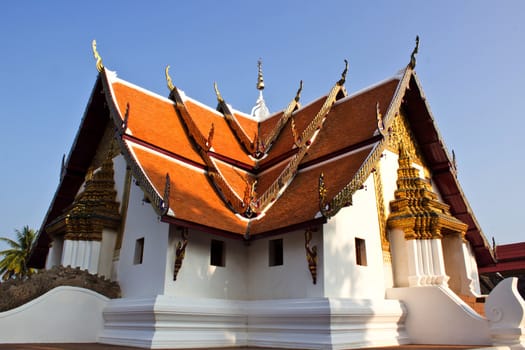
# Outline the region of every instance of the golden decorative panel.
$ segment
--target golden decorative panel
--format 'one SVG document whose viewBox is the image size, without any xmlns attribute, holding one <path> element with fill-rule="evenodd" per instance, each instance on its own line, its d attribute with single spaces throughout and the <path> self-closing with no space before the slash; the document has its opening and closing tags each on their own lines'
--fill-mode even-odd
<svg viewBox="0 0 525 350">
<path fill-rule="evenodd" d="M 412 161 L 410 157 L 409 152 L 401 143 L 399 146 L 399 167 L 397 173 L 397 189 L 395 192 L 395 199 L 390 202 L 391 212 L 387 221 L 387 225 L 388 229 L 403 229 L 406 239 L 431 239 L 442 238 L 444 234 L 459 234 L 464 238 L 468 225 L 464 223 L 452 216 L 449 210 L 449 205 L 443 203 L 438 200 L 437 194 L 433 192 L 432 188 L 428 180 L 420 178 L 419 174 L 419 170 L 412 166 Z"/>
<path fill-rule="evenodd" d="M 120 205 L 116 200 L 116 192 L 115 188 L 113 162 L 111 158 L 107 157 L 98 171 L 88 171 L 84 189 L 75 199 L 69 210 L 64 214 L 60 216 L 46 227 L 47 232 L 53 236 L 64 235 L 64 239 L 73 240 L 100 241 L 102 238 L 102 232 L 103 228 L 118 229 L 121 221 L 119 210 Z"/>
<path fill-rule="evenodd" d="M 179 271 L 182 266 L 183 261 L 185 257 L 185 253 L 186 247 L 188 243 L 188 228 L 180 228 L 181 232 L 181 240 L 177 243 L 175 252 L 174 273 L 173 280 L 176 280 Z"/>
<path fill-rule="evenodd" d="M 413 133 L 405 116 L 403 111 L 401 109 L 401 113 L 397 114 L 391 125 L 390 137 L 388 139 L 387 148 L 394 153 L 398 153 L 400 144 L 402 144 L 414 162 L 424 167 L 426 173 L 428 176 L 428 168 L 426 165 L 424 158 Z"/>
<path fill-rule="evenodd" d="M 378 219 L 381 242 L 383 252 L 390 252 L 390 244 L 387 236 L 386 223 L 386 217 L 384 201 L 383 190 L 380 169 L 380 162 L 378 162 L 375 169 L 373 172 L 374 183 L 376 202 Z"/>
<path fill-rule="evenodd" d="M 310 243 L 311 242 L 313 229 L 307 229 L 305 232 L 305 250 L 308 267 L 312 277 L 313 284 L 316 284 L 317 280 L 317 246 L 311 246 Z"/>
</svg>

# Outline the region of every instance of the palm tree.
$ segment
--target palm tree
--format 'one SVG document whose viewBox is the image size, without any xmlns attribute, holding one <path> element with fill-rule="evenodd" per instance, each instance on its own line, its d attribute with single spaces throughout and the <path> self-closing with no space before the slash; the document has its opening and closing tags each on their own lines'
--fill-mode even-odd
<svg viewBox="0 0 525 350">
<path fill-rule="evenodd" d="M 7 243 L 10 249 L 0 251 L 0 274 L 3 280 L 6 280 L 11 278 L 22 279 L 28 276 L 34 272 L 34 269 L 28 267 L 27 265 L 33 244 L 37 237 L 36 232 L 28 226 L 24 226 L 22 230 L 15 230 L 16 238 L 15 240 L 3 237 L 0 237 L 0 241 Z"/>
</svg>

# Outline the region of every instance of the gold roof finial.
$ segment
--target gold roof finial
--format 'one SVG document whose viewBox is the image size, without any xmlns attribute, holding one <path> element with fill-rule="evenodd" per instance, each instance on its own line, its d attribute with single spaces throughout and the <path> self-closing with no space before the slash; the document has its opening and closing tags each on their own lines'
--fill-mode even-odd
<svg viewBox="0 0 525 350">
<path fill-rule="evenodd" d="M 219 103 L 225 102 L 224 101 L 224 100 L 221 95 L 219 91 L 218 86 L 216 82 L 214 82 L 214 87 L 217 99 Z"/>
<path fill-rule="evenodd" d="M 168 64 L 165 69 L 165 73 L 167 85 L 171 93 L 171 91 L 173 91 L 175 87 L 174 86 L 172 82 L 172 80 L 169 74 L 169 70 L 170 66 Z"/>
<path fill-rule="evenodd" d="M 416 65 L 416 57 L 415 57 L 418 52 L 419 42 L 419 37 L 417 34 L 416 39 L 416 45 L 411 54 L 411 56 L 409 66 L 412 69 L 414 69 Z"/>
<path fill-rule="evenodd" d="M 262 72 L 262 61 L 260 58 L 258 61 L 258 74 L 257 89 L 259 90 L 263 90 L 265 86 Z"/>
<path fill-rule="evenodd" d="M 94 57 L 96 60 L 96 67 L 99 72 L 103 72 L 102 71 L 104 68 L 104 66 L 102 62 L 102 59 L 97 50 L 96 43 L 96 42 L 95 38 L 92 42 L 92 48 Z"/>
<path fill-rule="evenodd" d="M 298 89 L 296 95 L 294 99 L 297 102 L 299 102 L 301 93 L 303 88 L 303 82 L 304 81 L 300 80 L 299 88 Z"/>
<path fill-rule="evenodd" d="M 348 60 L 344 59 L 345 65 L 345 69 L 343 71 L 341 75 L 341 79 L 337 82 L 337 85 L 341 86 L 344 85 L 345 82 L 348 69 Z"/>
</svg>

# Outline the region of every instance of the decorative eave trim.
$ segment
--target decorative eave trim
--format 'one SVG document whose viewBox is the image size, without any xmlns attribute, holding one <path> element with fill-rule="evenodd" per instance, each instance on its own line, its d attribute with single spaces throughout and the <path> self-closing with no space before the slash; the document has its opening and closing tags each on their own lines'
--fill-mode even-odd
<svg viewBox="0 0 525 350">
<path fill-rule="evenodd" d="M 280 118 L 278 122 L 273 129 L 266 138 L 257 145 L 257 152 L 264 154 L 268 153 L 268 152 L 275 141 L 281 133 L 285 125 L 296 110 L 297 111 L 300 107 L 300 102 L 299 104 L 300 96 L 303 86 L 303 82 L 301 79 L 300 84 L 295 97 L 289 104 Z"/>
<path fill-rule="evenodd" d="M 256 153 L 256 140 L 251 140 L 237 120 L 228 105 L 222 97 L 219 91 L 216 83 L 214 83 L 214 88 L 216 92 L 218 103 L 217 110 L 223 114 L 226 120 L 228 125 L 232 131 L 240 145 L 242 146 L 247 153 L 255 157 Z M 254 135 L 256 139 L 258 135 Z"/>
<path fill-rule="evenodd" d="M 323 179 L 319 178 L 319 207 L 322 215 L 329 219 L 335 215 L 344 207 L 352 205 L 352 198 L 355 192 L 361 188 L 366 180 L 374 169 L 381 156 L 388 144 L 388 138 L 390 137 L 391 125 L 399 111 L 406 90 L 410 81 L 413 71 L 409 66 L 407 66 L 400 81 L 389 106 L 386 114 L 383 120 L 384 130 L 386 130 L 386 137 L 381 133 L 382 140 L 377 144 L 358 170 L 350 182 L 337 194 L 331 200 L 327 201 L 326 194 L 326 186 Z"/>
<path fill-rule="evenodd" d="M 405 148 L 403 144 L 399 144 L 399 149 L 397 187 L 395 194 L 395 199 L 390 202 L 391 211 L 387 221 L 387 225 L 389 229 L 402 229 L 405 234 L 405 239 L 442 239 L 445 229 L 460 235 L 464 239 L 468 225 L 462 222 L 450 214 L 449 208 L 450 206 L 439 201 L 438 196 L 434 193 L 430 184 L 427 180 L 420 178 L 419 171 L 413 166 L 409 153 Z"/>
<path fill-rule="evenodd" d="M 270 204 L 277 200 L 279 196 L 289 185 L 297 173 L 300 164 L 307 152 L 315 141 L 317 135 L 336 100 L 347 95 L 344 84 L 348 67 L 348 63 L 345 59 L 345 68 L 342 74 L 342 78 L 334 85 L 324 102 L 321 108 L 309 124 L 303 131 L 297 145 L 299 150 L 292 158 L 288 164 L 276 179 L 258 199 L 251 204 L 256 213 L 260 213 L 267 209 Z"/>
<path fill-rule="evenodd" d="M 122 154 L 131 170 L 133 176 L 149 201 L 151 202 L 156 213 L 160 216 L 164 215 L 169 211 L 169 207 L 166 208 L 164 198 L 155 188 L 152 184 L 142 168 L 136 160 L 132 152 L 129 148 L 124 137 L 126 130 L 124 127 L 128 127 L 123 122 L 126 118 L 121 116 L 112 93 L 111 83 L 107 76 L 105 68 L 100 74 L 101 79 L 103 86 L 103 90 L 105 95 L 111 118 L 113 119 L 115 126 L 115 139 L 116 139 Z"/>
</svg>

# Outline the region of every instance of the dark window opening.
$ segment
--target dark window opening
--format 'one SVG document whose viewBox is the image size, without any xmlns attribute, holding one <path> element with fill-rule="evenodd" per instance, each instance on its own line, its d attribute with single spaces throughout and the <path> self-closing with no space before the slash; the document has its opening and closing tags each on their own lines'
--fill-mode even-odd
<svg viewBox="0 0 525 350">
<path fill-rule="evenodd" d="M 225 265 L 225 245 L 223 241 L 215 240 L 211 240 L 210 253 L 210 265 L 224 267 Z"/>
<path fill-rule="evenodd" d="M 134 256 L 134 264 L 142 264 L 143 260 L 144 242 L 144 238 L 141 238 L 136 240 Z"/>
<path fill-rule="evenodd" d="M 355 238 L 356 257 L 356 261 L 357 265 L 366 266 L 367 266 L 366 246 L 365 241 L 364 239 L 359 238 Z"/>
<path fill-rule="evenodd" d="M 283 239 L 276 239 L 272 240 L 269 240 L 269 266 L 279 266 L 283 265 Z"/>
</svg>

